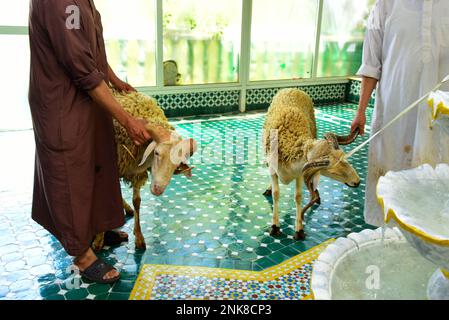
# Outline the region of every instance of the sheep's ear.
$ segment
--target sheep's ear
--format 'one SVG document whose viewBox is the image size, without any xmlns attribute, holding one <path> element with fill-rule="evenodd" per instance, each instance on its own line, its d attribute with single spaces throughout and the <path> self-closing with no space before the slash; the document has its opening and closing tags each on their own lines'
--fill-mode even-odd
<svg viewBox="0 0 449 320">
<path fill-rule="evenodd" d="M 186 139 L 188 140 L 184 140 L 180 143 L 182 144 L 182 149 L 186 158 L 190 158 L 196 152 L 198 148 L 197 143 L 194 139 Z"/>
<path fill-rule="evenodd" d="M 157 143 L 158 142 L 154 141 L 152 142 L 151 142 L 145 151 L 143 155 L 143 157 L 139 165 L 137 166 L 141 167 L 144 163 L 145 164 L 148 158 L 153 152 L 157 145 Z"/>
<path fill-rule="evenodd" d="M 183 172 L 183 175 L 187 177 L 188 178 L 192 178 L 193 174 L 192 176 L 192 169 L 195 167 L 189 167 L 189 169 Z"/>
<path fill-rule="evenodd" d="M 188 159 L 196 152 L 197 148 L 197 143 L 192 139 L 186 139 L 188 140 L 183 140 L 177 143 L 171 150 L 170 154 L 171 160 L 173 164 L 183 163 L 187 163 Z"/>
<path fill-rule="evenodd" d="M 192 171 L 194 168 L 195 167 L 191 167 L 184 163 L 180 163 L 182 164 L 176 169 L 174 174 L 177 175 L 183 174 L 185 176 L 189 178 L 193 177 L 192 176 Z"/>
</svg>

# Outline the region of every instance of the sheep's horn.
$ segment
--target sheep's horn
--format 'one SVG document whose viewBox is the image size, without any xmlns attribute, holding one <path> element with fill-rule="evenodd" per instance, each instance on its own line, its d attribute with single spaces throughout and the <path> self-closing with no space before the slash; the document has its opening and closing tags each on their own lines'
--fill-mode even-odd
<svg viewBox="0 0 449 320">
<path fill-rule="evenodd" d="M 336 136 L 338 141 L 339 145 L 348 145 L 354 142 L 359 134 L 361 129 L 357 128 L 347 136 Z"/>
<path fill-rule="evenodd" d="M 320 197 L 318 191 L 318 189 L 311 194 L 311 199 L 309 203 L 305 206 L 303 208 L 301 214 L 303 220 L 305 215 L 305 214 L 307 211 L 309 209 L 316 203 L 319 201 Z"/>
<path fill-rule="evenodd" d="M 303 168 L 302 173 L 304 177 L 305 183 L 312 182 L 312 178 L 316 173 L 324 168 L 329 167 L 331 161 L 326 158 L 327 159 L 323 159 L 307 163 Z"/>
<path fill-rule="evenodd" d="M 189 139 L 186 141 L 189 141 L 190 151 L 190 156 L 191 158 L 196 151 L 197 153 L 198 147 L 198 146 L 197 142 L 193 139 Z"/>
<path fill-rule="evenodd" d="M 186 173 L 190 172 L 191 175 L 191 171 L 196 167 L 191 167 L 187 164 L 183 163 L 181 163 L 179 167 L 175 170 L 174 174 L 177 175 Z"/>
<path fill-rule="evenodd" d="M 308 190 L 310 194 L 311 198 L 310 202 L 303 208 L 302 213 L 303 218 L 306 211 L 314 205 L 319 199 L 319 195 L 317 191 L 313 187 L 313 178 L 321 169 L 329 167 L 330 163 L 329 159 L 323 159 L 325 160 L 320 160 L 312 162 L 307 163 L 303 168 L 302 173 L 303 173 L 304 181 Z"/>
<path fill-rule="evenodd" d="M 338 136 L 336 134 L 332 133 L 328 133 L 324 135 L 324 137 L 328 142 L 332 143 L 333 146 L 335 150 L 339 150 L 340 149 L 340 145 L 338 140 Z"/>
</svg>

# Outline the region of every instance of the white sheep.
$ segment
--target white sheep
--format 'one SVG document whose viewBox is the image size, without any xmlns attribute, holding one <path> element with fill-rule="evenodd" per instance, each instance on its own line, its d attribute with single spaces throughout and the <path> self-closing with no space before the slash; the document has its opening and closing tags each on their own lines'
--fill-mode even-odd
<svg viewBox="0 0 449 320">
<path fill-rule="evenodd" d="M 184 174 L 191 177 L 191 168 L 187 165 L 187 161 L 197 149 L 196 142 L 192 139 L 183 140 L 169 123 L 163 111 L 154 99 L 141 93 L 121 93 L 114 90 L 113 95 L 130 115 L 144 119 L 148 122 L 148 128 L 153 140 L 142 146 L 136 146 L 128 136 L 127 132 L 118 122 L 114 120 L 115 136 L 117 147 L 119 175 L 122 180 L 133 188 L 133 210 L 123 198 L 123 205 L 127 215 L 134 216 L 134 226 L 135 244 L 137 249 L 146 249 L 145 241 L 141 231 L 140 222 L 140 209 L 141 199 L 140 190 L 146 183 L 148 179 L 148 170 L 151 175 L 151 193 L 157 196 L 162 195 L 169 183 L 173 174 Z M 97 251 L 103 247 L 104 239 L 104 234 L 98 234 L 91 247 Z"/>
<path fill-rule="evenodd" d="M 321 203 L 317 187 L 319 180 L 320 174 L 344 183 L 350 187 L 357 188 L 360 183 L 360 178 L 355 170 L 347 161 L 344 153 L 339 146 L 352 143 L 357 137 L 358 131 L 347 137 L 339 137 L 332 133 L 326 134 L 324 140 L 317 140 L 314 110 L 312 99 L 303 91 L 296 89 L 284 89 L 279 91 L 273 100 L 267 114 L 264 126 L 264 142 L 271 178 L 271 187 L 265 192 L 265 196 L 273 195 L 273 223 L 270 234 L 275 237 L 281 234 L 279 219 L 279 180 L 287 186 L 295 179 L 296 185 L 295 199 L 296 203 L 296 217 L 295 240 L 305 240 L 303 225 L 304 213 L 316 203 Z M 301 210 L 302 188 L 303 181 L 311 194 L 311 201 Z"/>
</svg>

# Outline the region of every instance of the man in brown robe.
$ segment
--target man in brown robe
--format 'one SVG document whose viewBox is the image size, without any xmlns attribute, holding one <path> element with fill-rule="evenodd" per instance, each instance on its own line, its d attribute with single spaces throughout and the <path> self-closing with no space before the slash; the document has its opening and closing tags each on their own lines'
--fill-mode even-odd
<svg viewBox="0 0 449 320">
<path fill-rule="evenodd" d="M 98 269 L 93 271 L 107 282 L 119 279 L 118 271 L 100 262 L 90 248 L 91 242 L 96 234 L 120 227 L 124 224 L 124 218 L 116 157 L 116 147 L 114 139 L 113 117 L 126 128 L 130 136 L 136 144 L 142 144 L 150 138 L 143 122 L 130 117 L 112 96 L 108 87 L 109 82 L 120 90 L 134 90 L 116 77 L 107 62 L 100 15 L 91 0 L 30 0 L 29 32 L 31 56 L 29 100 L 33 121 L 36 146 L 35 173 L 32 218 L 57 238 L 82 272 L 93 266 Z"/>
</svg>

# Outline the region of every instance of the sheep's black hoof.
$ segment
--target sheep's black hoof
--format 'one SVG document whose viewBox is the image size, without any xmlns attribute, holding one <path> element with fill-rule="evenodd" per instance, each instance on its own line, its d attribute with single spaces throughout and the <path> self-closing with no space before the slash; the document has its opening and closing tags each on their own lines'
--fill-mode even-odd
<svg viewBox="0 0 449 320">
<path fill-rule="evenodd" d="M 262 194 L 266 197 L 272 197 L 272 190 L 270 189 L 268 189 Z"/>
<path fill-rule="evenodd" d="M 305 230 L 301 230 L 301 231 L 295 233 L 294 238 L 294 239 L 298 241 L 302 241 L 306 239 L 306 235 L 304 231 Z"/>
<path fill-rule="evenodd" d="M 279 229 L 281 228 L 275 225 L 274 224 L 271 228 L 270 233 L 270 235 L 274 237 L 281 236 L 282 234 L 281 230 Z"/>
</svg>

